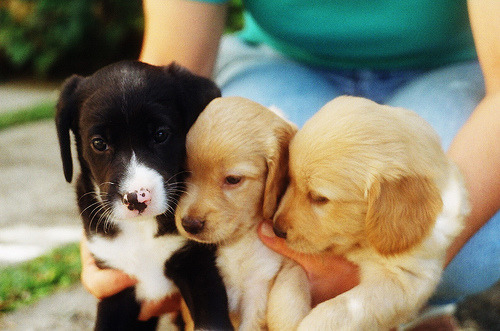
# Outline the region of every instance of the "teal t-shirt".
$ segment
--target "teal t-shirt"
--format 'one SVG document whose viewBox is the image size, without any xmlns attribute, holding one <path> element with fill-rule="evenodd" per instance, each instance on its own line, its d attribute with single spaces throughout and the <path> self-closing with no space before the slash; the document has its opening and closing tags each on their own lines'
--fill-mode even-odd
<svg viewBox="0 0 500 331">
<path fill-rule="evenodd" d="M 407 68 L 431 68 L 455 62 L 474 59 L 476 55 L 467 12 L 466 0 L 245 0 L 245 27 L 240 33 L 241 38 L 250 43 L 264 43 L 292 58 L 313 65 L 336 68 L 361 68 L 384 69 Z M 206 0 L 212 2 L 224 2 L 225 0 Z"/>
</svg>

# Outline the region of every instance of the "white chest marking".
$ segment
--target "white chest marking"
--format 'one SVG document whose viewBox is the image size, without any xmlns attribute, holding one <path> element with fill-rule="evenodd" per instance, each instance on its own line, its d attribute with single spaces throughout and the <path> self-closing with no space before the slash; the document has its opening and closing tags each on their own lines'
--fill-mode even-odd
<svg viewBox="0 0 500 331">
<path fill-rule="evenodd" d="M 281 267 L 282 257 L 265 246 L 259 239 L 256 231 L 249 231 L 243 238 L 236 242 L 228 245 L 224 245 L 218 248 L 217 258 L 216 262 L 221 274 L 226 287 L 230 311 L 243 311 L 252 307 L 245 307 L 245 297 L 252 297 L 252 292 L 258 296 L 265 294 L 261 299 L 267 301 L 267 294 L 271 283 Z"/>
<path fill-rule="evenodd" d="M 180 248 L 186 243 L 186 239 L 178 235 L 164 235 L 159 237 L 155 237 L 157 230 L 157 221 L 153 218 L 149 219 L 143 219 L 121 220 L 117 222 L 120 232 L 116 237 L 111 239 L 98 235 L 89 238 L 89 247 L 91 252 L 100 260 L 104 261 L 109 266 L 121 270 L 130 275 L 134 276 L 138 281 L 136 288 L 136 295 L 139 300 L 158 300 L 178 290 L 170 279 L 164 275 L 164 270 L 165 262 Z"/>
</svg>

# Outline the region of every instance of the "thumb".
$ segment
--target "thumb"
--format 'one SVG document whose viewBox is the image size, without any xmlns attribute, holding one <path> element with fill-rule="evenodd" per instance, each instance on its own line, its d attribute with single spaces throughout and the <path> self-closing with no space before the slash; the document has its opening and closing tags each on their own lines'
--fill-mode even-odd
<svg viewBox="0 0 500 331">
<path fill-rule="evenodd" d="M 293 260 L 300 265 L 306 272 L 310 282 L 312 299 L 314 305 L 318 303 L 334 297 L 358 285 L 360 281 L 359 267 L 342 256 L 335 255 L 334 252 L 325 252 L 318 254 L 309 254 L 297 252 L 289 248 L 286 243 L 285 239 L 280 238 L 275 235 L 270 221 L 264 221 L 259 225 L 258 232 L 260 239 L 266 246 L 280 254 L 285 256 Z"/>
<path fill-rule="evenodd" d="M 261 223 L 258 228 L 259 237 L 264 244 L 268 247 L 274 251 L 291 259 L 295 261 L 305 267 L 312 256 L 292 250 L 286 243 L 286 240 L 282 238 L 276 236 L 273 230 L 272 222 L 270 220 L 266 220 Z"/>
</svg>

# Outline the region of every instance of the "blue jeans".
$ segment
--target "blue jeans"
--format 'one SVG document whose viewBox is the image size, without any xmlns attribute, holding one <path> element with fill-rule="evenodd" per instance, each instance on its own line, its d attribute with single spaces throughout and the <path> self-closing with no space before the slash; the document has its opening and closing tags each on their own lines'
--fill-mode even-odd
<svg viewBox="0 0 500 331">
<path fill-rule="evenodd" d="M 247 45 L 234 36 L 225 36 L 222 42 L 216 68 L 215 79 L 221 88 L 223 96 L 243 96 L 267 106 L 275 106 L 283 110 L 289 119 L 300 127 L 318 110 L 329 101 L 340 95 L 362 96 L 380 103 L 412 109 L 418 113 L 432 125 L 441 137 L 443 147 L 447 149 L 455 135 L 484 95 L 484 84 L 482 74 L 477 61 L 461 63 L 430 71 L 422 70 L 400 70 L 384 71 L 362 70 L 334 70 L 307 66 L 286 58 L 263 45 Z M 487 288 L 500 278 L 500 213 L 497 213 L 464 247 L 445 270 L 442 281 L 433 299 L 434 303 L 449 302 Z"/>
</svg>

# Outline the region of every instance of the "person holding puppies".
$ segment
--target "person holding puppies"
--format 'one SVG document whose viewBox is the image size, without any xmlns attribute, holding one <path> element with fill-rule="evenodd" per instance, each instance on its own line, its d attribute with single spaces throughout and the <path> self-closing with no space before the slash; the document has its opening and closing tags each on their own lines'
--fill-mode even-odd
<svg viewBox="0 0 500 331">
<path fill-rule="evenodd" d="M 500 10 L 500 3 L 495 0 L 426 1 L 404 2 L 396 0 L 384 0 L 376 5 L 371 1 L 245 1 L 245 28 L 237 35 L 222 36 L 228 7 L 227 0 L 171 1 L 144 0 L 145 24 L 144 42 L 140 60 L 157 65 L 163 65 L 175 61 L 196 73 L 214 78 L 221 88 L 223 96 L 237 95 L 248 98 L 267 106 L 276 106 L 285 112 L 290 120 L 300 126 L 327 102 L 342 94 L 362 96 L 381 103 L 414 110 L 431 124 L 438 133 L 449 157 L 457 164 L 465 179 L 472 208 L 464 229 L 448 250 L 443 278 L 432 300 L 436 303 L 449 302 L 489 287 L 500 277 L 500 244 L 498 240 L 500 232 L 500 150 L 497 145 L 500 138 L 500 63 L 500 21 L 497 14 Z M 270 222 L 264 222 L 259 229 L 260 238 L 272 249 L 297 261 L 308 273 L 314 305 L 358 286 L 359 271 L 357 266 L 335 254 L 308 255 L 291 250 L 281 238 L 275 236 Z M 134 282 L 118 271 L 96 269 L 88 257 L 84 256 L 83 282 L 94 295 L 102 297 L 129 286 Z M 143 305 L 143 318 L 165 311 L 166 303 Z M 170 304 L 178 299 L 165 300 Z"/>
</svg>

